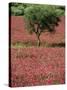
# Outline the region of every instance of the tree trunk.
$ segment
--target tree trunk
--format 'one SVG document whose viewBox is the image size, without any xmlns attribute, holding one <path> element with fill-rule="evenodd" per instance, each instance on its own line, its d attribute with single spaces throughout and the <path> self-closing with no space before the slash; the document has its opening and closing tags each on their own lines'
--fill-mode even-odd
<svg viewBox="0 0 67 90">
<path fill-rule="evenodd" d="M 38 24 L 36 33 L 37 39 L 37 45 L 39 48 L 40 44 L 40 33 L 39 26 Z"/>
<path fill-rule="evenodd" d="M 37 44 L 39 48 L 40 45 L 40 37 L 38 35 L 38 39 Z"/>
</svg>

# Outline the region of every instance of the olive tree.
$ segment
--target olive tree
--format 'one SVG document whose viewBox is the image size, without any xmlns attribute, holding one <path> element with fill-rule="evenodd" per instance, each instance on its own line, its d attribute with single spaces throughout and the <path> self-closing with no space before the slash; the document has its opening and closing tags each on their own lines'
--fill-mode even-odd
<svg viewBox="0 0 67 90">
<path fill-rule="evenodd" d="M 41 33 L 48 31 L 49 32 L 54 32 L 55 30 L 55 26 L 57 26 L 59 21 L 60 21 L 59 16 L 59 10 L 56 10 L 58 9 L 54 6 L 53 6 L 49 5 L 51 6 L 45 5 L 32 5 L 28 7 L 27 7 L 24 12 L 24 15 L 26 23 L 27 30 L 31 33 L 35 33 L 37 38 L 37 45 L 40 46 L 40 37 Z M 60 15 L 62 12 L 61 10 Z"/>
</svg>

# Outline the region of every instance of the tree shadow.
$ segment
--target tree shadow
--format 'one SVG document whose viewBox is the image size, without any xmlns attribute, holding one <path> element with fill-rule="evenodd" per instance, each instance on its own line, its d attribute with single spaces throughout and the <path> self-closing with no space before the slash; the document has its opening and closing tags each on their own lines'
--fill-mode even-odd
<svg viewBox="0 0 67 90">
<path fill-rule="evenodd" d="M 48 46 L 52 47 L 65 47 L 65 43 L 54 43 Z"/>
</svg>

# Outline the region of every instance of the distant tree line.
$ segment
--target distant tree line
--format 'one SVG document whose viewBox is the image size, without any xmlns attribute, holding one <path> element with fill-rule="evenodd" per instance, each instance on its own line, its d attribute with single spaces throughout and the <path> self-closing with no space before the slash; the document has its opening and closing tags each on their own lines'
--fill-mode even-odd
<svg viewBox="0 0 67 90">
<path fill-rule="evenodd" d="M 10 3 L 9 6 L 9 13 L 10 11 L 11 15 L 16 16 L 20 16 L 24 15 L 25 10 L 27 7 L 40 5 L 41 6 L 46 6 L 48 5 L 40 4 L 42 5 L 38 4 L 33 4 L 21 3 Z M 48 6 L 52 6 L 56 8 L 58 13 L 61 15 L 64 15 L 65 9 L 65 7 L 63 6 L 54 5 L 50 5 Z"/>
</svg>

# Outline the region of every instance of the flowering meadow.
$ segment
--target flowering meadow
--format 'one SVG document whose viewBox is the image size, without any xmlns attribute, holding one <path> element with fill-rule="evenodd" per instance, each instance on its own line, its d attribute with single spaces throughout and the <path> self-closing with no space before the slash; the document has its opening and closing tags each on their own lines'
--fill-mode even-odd
<svg viewBox="0 0 67 90">
<path fill-rule="evenodd" d="M 19 48 L 21 49 L 12 48 L 11 51 L 11 59 L 12 57 L 11 62 L 11 86 L 15 87 L 16 85 L 16 87 L 19 86 L 27 86 L 42 85 L 47 85 L 60 84 L 64 84 L 65 82 L 65 69 L 64 71 L 65 66 L 63 65 L 65 65 L 64 56 L 64 48 L 21 48 L 23 49 Z"/>
<path fill-rule="evenodd" d="M 11 46 L 12 44 L 11 49 L 11 64 L 10 62 L 11 66 L 11 86 L 13 87 L 28 86 L 45 85 L 53 85 L 64 84 L 65 82 L 65 48 L 64 46 L 65 42 L 64 38 L 65 40 L 65 34 L 64 36 L 65 32 L 64 17 L 61 17 L 61 22 L 60 22 L 58 27 L 54 27 L 56 28 L 56 32 L 55 33 L 51 33 L 51 34 L 48 32 L 42 33 L 42 35 L 40 37 L 42 46 L 38 47 L 36 45 L 37 39 L 35 35 L 35 34 L 30 35 L 26 30 L 25 28 L 24 19 L 22 16 L 11 16 Z M 44 44 L 45 46 L 42 45 Z M 28 46 L 23 46 L 26 45 Z M 53 46 L 49 46 L 52 45 L 53 45 Z M 55 48 L 54 46 L 55 45 Z"/>
<path fill-rule="evenodd" d="M 26 30 L 25 26 L 24 19 L 22 16 L 11 16 L 11 43 L 15 44 L 18 43 L 25 43 L 23 44 L 28 43 L 32 43 L 32 45 L 36 43 L 37 42 L 37 38 L 35 34 L 30 35 L 32 34 L 28 34 L 30 33 Z M 64 43 L 65 33 L 64 35 L 65 31 L 65 23 L 63 22 L 65 22 L 64 18 L 66 17 L 62 16 L 61 18 L 61 22 L 60 22 L 58 27 L 54 27 L 56 28 L 55 32 L 56 31 L 55 33 L 51 33 L 47 32 L 41 34 L 40 38 L 41 42 L 46 43 L 53 44 L 54 43 L 59 44 L 60 43 Z"/>
</svg>

